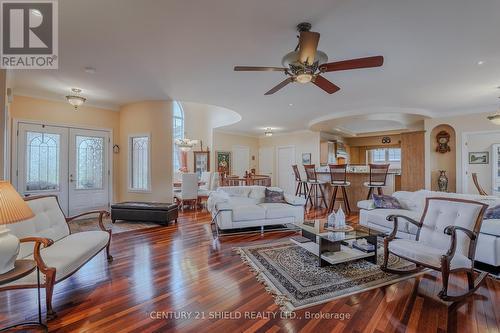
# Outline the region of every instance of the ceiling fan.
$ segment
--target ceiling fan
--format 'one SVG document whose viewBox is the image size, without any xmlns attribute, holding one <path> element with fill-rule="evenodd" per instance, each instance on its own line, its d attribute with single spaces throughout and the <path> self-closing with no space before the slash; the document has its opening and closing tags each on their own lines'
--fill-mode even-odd
<svg viewBox="0 0 500 333">
<path fill-rule="evenodd" d="M 265 95 L 270 95 L 275 93 L 286 86 L 290 83 L 295 82 L 304 84 L 311 82 L 331 95 L 341 89 L 338 86 L 326 79 L 321 74 L 329 72 L 365 68 L 378 67 L 383 65 L 384 60 L 383 56 L 374 56 L 370 57 L 346 60 L 335 62 L 327 63 L 328 59 L 327 55 L 323 52 L 317 49 L 320 37 L 319 33 L 310 31 L 311 27 L 311 23 L 300 23 L 297 27 L 299 34 L 299 42 L 295 50 L 285 55 L 282 60 L 283 67 L 236 66 L 234 67 L 234 71 L 276 71 L 283 72 L 287 77 L 286 79 L 265 93 Z"/>
</svg>

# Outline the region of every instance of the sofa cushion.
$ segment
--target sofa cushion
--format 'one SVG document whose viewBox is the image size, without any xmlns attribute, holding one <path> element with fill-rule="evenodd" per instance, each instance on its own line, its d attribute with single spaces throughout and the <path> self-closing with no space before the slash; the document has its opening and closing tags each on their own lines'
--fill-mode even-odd
<svg viewBox="0 0 500 333">
<path fill-rule="evenodd" d="M 275 190 L 268 188 L 266 188 L 265 191 L 265 197 L 264 202 L 267 203 L 285 203 L 284 193 L 283 190 Z"/>
<path fill-rule="evenodd" d="M 49 196 L 26 201 L 29 207 L 30 207 L 35 215 L 33 218 L 17 223 L 8 225 L 8 229 L 18 238 L 35 237 L 40 237 L 52 239 L 53 241 L 57 241 L 69 235 L 69 228 L 66 222 L 65 217 L 59 206 L 56 197 L 53 196 Z M 33 253 L 33 243 L 22 243 L 20 246 L 20 250 L 18 258 L 23 258 Z"/>
<path fill-rule="evenodd" d="M 228 186 L 224 187 L 219 187 L 216 192 L 225 192 L 228 196 L 233 197 L 248 197 L 251 191 L 252 191 L 252 187 L 248 186 Z"/>
<path fill-rule="evenodd" d="M 257 199 L 245 197 L 230 197 L 230 198 L 227 202 L 234 207 L 241 206 L 255 205 L 261 202 Z"/>
<path fill-rule="evenodd" d="M 500 205 L 495 205 L 497 206 L 489 207 L 484 214 L 484 218 L 485 220 L 490 219 L 500 219 Z"/>
<path fill-rule="evenodd" d="M 249 198 L 257 199 L 257 200 L 259 203 L 264 201 L 266 187 L 264 186 L 252 186 L 252 188 L 249 194 Z"/>
<path fill-rule="evenodd" d="M 258 205 L 252 204 L 254 205 L 241 205 L 232 207 L 232 216 L 233 222 L 259 220 L 265 219 L 266 215 L 266 209 Z"/>
<path fill-rule="evenodd" d="M 440 259 L 442 255 L 446 254 L 447 250 L 433 247 L 433 244 L 426 244 L 422 242 L 418 242 L 413 240 L 403 239 L 395 239 L 389 243 L 389 249 L 392 253 L 423 263 L 427 264 L 433 267 L 439 268 L 441 266 Z M 470 268 L 472 264 L 468 257 L 456 252 L 451 262 L 451 269 L 462 267 Z"/>
<path fill-rule="evenodd" d="M 397 198 L 394 197 L 389 195 L 382 195 L 372 194 L 375 207 L 379 209 L 381 208 L 388 209 L 401 209 L 403 208 Z"/>
<path fill-rule="evenodd" d="M 56 242 L 49 247 L 41 249 L 40 253 L 42 258 L 48 267 L 52 267 L 56 268 L 56 281 L 59 281 L 71 274 L 100 251 L 107 245 L 109 238 L 109 233 L 102 231 L 87 231 L 71 234 Z M 36 272 L 20 279 L 8 285 L 36 284 Z M 40 274 L 41 280 L 44 281 L 46 275 Z M 23 259 L 33 259 L 32 254 Z"/>
<path fill-rule="evenodd" d="M 282 203 L 262 203 L 262 204 L 257 205 L 265 209 L 266 213 L 265 214 L 266 219 L 275 219 L 282 218 L 293 217 L 295 216 L 294 212 L 295 212 L 291 207 L 290 205 Z"/>
<path fill-rule="evenodd" d="M 357 207 L 361 209 L 367 210 L 371 210 L 375 209 L 375 206 L 373 200 L 362 200 L 357 202 Z"/>
<path fill-rule="evenodd" d="M 500 237 L 500 219 L 489 219 L 487 220 L 483 220 L 482 225 L 480 231 L 482 233 Z"/>
<path fill-rule="evenodd" d="M 392 215 L 401 215 L 406 216 L 414 220 L 419 221 L 422 216 L 417 212 L 407 210 L 397 209 L 375 209 L 369 211 L 369 214 L 367 214 L 367 222 L 382 226 L 383 227 L 391 229 L 393 228 L 393 222 L 386 220 L 387 216 Z M 417 227 L 406 220 L 402 218 L 398 218 L 398 231 L 404 232 L 412 234 L 417 234 Z"/>
</svg>

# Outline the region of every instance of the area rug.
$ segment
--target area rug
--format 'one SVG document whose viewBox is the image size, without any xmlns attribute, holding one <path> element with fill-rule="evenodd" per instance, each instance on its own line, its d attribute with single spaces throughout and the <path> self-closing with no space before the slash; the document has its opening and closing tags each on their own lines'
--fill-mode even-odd
<svg viewBox="0 0 500 333">
<path fill-rule="evenodd" d="M 291 242 L 287 241 L 277 243 L 235 248 L 235 250 L 256 275 L 258 280 L 264 283 L 267 291 L 274 295 L 276 303 L 281 306 L 282 311 L 289 312 L 369 290 L 414 277 L 422 273 L 403 275 L 392 274 L 381 271 L 379 266 L 365 260 L 361 260 L 324 267 L 317 267 L 317 257 Z M 413 264 L 392 255 L 389 260 L 390 268 L 404 269 L 413 267 Z M 383 248 L 378 248 L 378 263 L 381 264 L 383 259 Z"/>
<path fill-rule="evenodd" d="M 106 229 L 111 229 L 113 234 L 116 234 L 128 231 L 137 230 L 161 226 L 157 223 L 139 222 L 117 221 L 114 225 L 108 217 L 102 220 Z M 69 225 L 72 232 L 93 231 L 97 230 L 101 230 L 99 227 L 97 218 L 91 218 L 87 219 L 81 219 L 70 222 Z"/>
</svg>

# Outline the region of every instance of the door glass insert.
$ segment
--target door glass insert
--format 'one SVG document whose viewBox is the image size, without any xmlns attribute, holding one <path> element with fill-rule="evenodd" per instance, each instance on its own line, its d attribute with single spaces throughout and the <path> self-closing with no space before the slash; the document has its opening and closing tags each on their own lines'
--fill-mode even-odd
<svg viewBox="0 0 500 333">
<path fill-rule="evenodd" d="M 60 144 L 60 135 L 56 134 L 37 132 L 33 132 L 27 131 L 26 136 L 26 191 L 50 191 L 59 190 L 59 166 Z"/>
<path fill-rule="evenodd" d="M 76 139 L 76 189 L 102 189 L 103 187 L 104 151 L 104 137 L 78 136 L 77 134 Z"/>
</svg>

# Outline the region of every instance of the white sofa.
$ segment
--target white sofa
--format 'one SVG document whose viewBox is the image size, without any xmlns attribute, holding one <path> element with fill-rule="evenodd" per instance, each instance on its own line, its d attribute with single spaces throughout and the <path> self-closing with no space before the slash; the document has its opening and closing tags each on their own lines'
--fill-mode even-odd
<svg viewBox="0 0 500 333">
<path fill-rule="evenodd" d="M 401 204 L 403 209 L 374 209 L 373 200 L 367 200 L 359 201 L 357 205 L 360 211 L 359 223 L 370 228 L 386 233 L 391 233 L 393 226 L 393 222 L 387 221 L 387 217 L 394 214 L 407 216 L 415 220 L 420 221 L 425 205 L 425 201 L 427 197 L 439 197 L 458 198 L 478 201 L 486 204 L 492 207 L 500 204 L 500 198 L 493 196 L 486 196 L 438 192 L 425 190 L 421 190 L 416 192 L 399 191 L 392 194 Z M 492 219 L 488 219 L 483 221 L 477 244 L 475 260 L 494 266 L 498 268 L 500 265 L 500 220 Z M 399 219 L 397 238 L 415 239 L 417 228 L 412 224 L 403 219 Z"/>
<path fill-rule="evenodd" d="M 52 320 L 55 316 L 52 306 L 52 295 L 55 284 L 69 277 L 87 262 L 105 248 L 108 261 L 113 259 L 109 252 L 111 237 L 111 230 L 105 229 L 102 221 L 103 217 L 109 214 L 105 211 L 95 211 L 68 218 L 65 217 L 60 207 L 56 196 L 50 195 L 49 196 L 29 197 L 24 199 L 35 214 L 33 218 L 8 226 L 12 234 L 20 239 L 20 249 L 17 259 L 34 259 L 39 267 L 41 284 L 46 290 L 47 317 Z M 98 214 L 100 230 L 71 233 L 68 223 L 77 218 L 89 214 L 94 215 Z M 34 272 L 25 277 L 0 287 L 0 290 L 27 288 L 37 288 L 37 276 Z"/>
<path fill-rule="evenodd" d="M 271 225 L 276 225 L 292 223 L 301 223 L 304 219 L 304 210 L 305 200 L 306 199 L 285 193 L 284 195 L 286 203 L 264 203 L 265 193 L 266 186 L 229 186 L 225 187 L 220 187 L 214 192 L 210 194 L 207 204 L 207 208 L 214 218 L 216 216 L 216 224 L 221 230 Z M 271 189 L 278 190 L 276 187 Z"/>
</svg>

